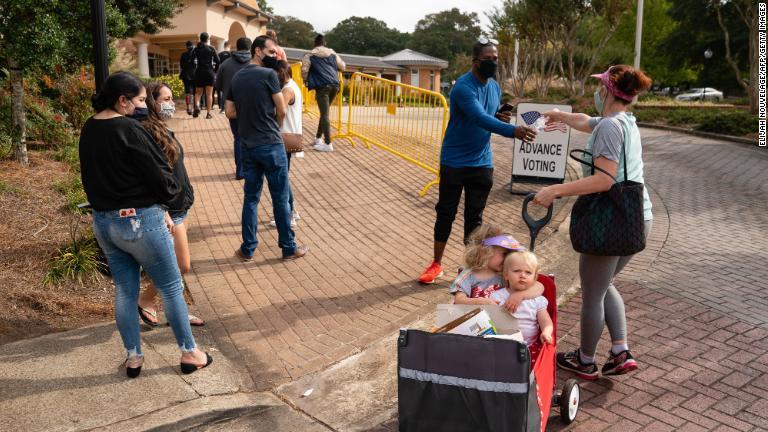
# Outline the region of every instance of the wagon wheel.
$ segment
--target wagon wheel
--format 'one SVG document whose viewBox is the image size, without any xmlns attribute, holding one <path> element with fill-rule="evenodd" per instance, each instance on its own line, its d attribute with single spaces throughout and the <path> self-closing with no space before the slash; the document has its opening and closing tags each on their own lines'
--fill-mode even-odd
<svg viewBox="0 0 768 432">
<path fill-rule="evenodd" d="M 559 397 L 560 414 L 562 421 L 566 424 L 572 423 L 575 419 L 578 411 L 580 400 L 580 388 L 576 379 L 569 379 L 564 385 L 560 398 Z"/>
</svg>

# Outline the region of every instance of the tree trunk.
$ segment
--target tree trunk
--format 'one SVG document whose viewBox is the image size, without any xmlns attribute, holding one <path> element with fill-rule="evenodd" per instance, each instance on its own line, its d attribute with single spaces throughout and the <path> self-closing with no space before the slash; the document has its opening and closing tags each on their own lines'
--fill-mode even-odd
<svg viewBox="0 0 768 432">
<path fill-rule="evenodd" d="M 749 40 L 749 54 L 750 58 L 749 65 L 749 86 L 748 93 L 749 99 L 750 113 L 756 115 L 758 114 L 759 95 L 758 80 L 759 59 L 758 40 L 758 15 L 756 11 L 753 11 L 749 28 L 750 39 Z"/>
<path fill-rule="evenodd" d="M 12 90 L 12 118 L 13 124 L 12 135 L 12 144 L 15 160 L 25 167 L 29 165 L 26 143 L 26 120 L 24 104 L 23 74 L 16 61 L 11 59 L 9 60 L 10 72 L 10 78 Z"/>
</svg>

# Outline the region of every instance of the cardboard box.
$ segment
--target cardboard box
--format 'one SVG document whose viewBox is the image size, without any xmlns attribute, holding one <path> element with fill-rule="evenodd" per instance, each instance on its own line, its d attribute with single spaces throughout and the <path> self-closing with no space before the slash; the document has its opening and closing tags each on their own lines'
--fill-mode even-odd
<svg viewBox="0 0 768 432">
<path fill-rule="evenodd" d="M 495 331 L 495 335 L 484 335 L 487 337 L 495 337 L 523 341 L 516 318 L 500 306 L 496 305 L 479 305 L 445 304 L 438 304 L 436 308 L 436 319 L 435 326 L 439 328 L 444 327 L 453 322 L 478 309 L 487 314 L 489 320 Z"/>
<path fill-rule="evenodd" d="M 463 315 L 458 317 L 435 330 L 436 333 L 442 332 L 472 336 L 495 335 L 496 331 L 488 313 L 477 307 Z"/>
</svg>

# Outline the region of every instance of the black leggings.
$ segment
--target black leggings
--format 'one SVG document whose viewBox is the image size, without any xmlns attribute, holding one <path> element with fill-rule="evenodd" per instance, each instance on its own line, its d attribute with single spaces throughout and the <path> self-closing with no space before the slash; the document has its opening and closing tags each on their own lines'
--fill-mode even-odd
<svg viewBox="0 0 768 432">
<path fill-rule="evenodd" d="M 486 205 L 487 199 L 493 184 L 493 168 L 472 167 L 456 168 L 441 166 L 440 171 L 439 196 L 436 206 L 437 216 L 434 231 L 434 242 L 446 242 L 450 236 L 452 225 L 456 215 L 463 189 L 465 191 L 464 222 L 464 243 L 466 244 L 470 233 L 476 228 L 482 224 L 482 216 Z"/>
</svg>

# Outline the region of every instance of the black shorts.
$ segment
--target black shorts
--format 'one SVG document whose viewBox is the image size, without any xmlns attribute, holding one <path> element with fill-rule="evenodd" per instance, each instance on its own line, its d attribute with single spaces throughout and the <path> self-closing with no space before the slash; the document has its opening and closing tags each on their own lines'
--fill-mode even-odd
<svg viewBox="0 0 768 432">
<path fill-rule="evenodd" d="M 194 80 L 195 87 L 202 87 L 213 86 L 215 76 L 215 72 L 211 68 L 210 70 L 206 69 L 198 69 L 195 76 L 195 82 Z"/>
</svg>

